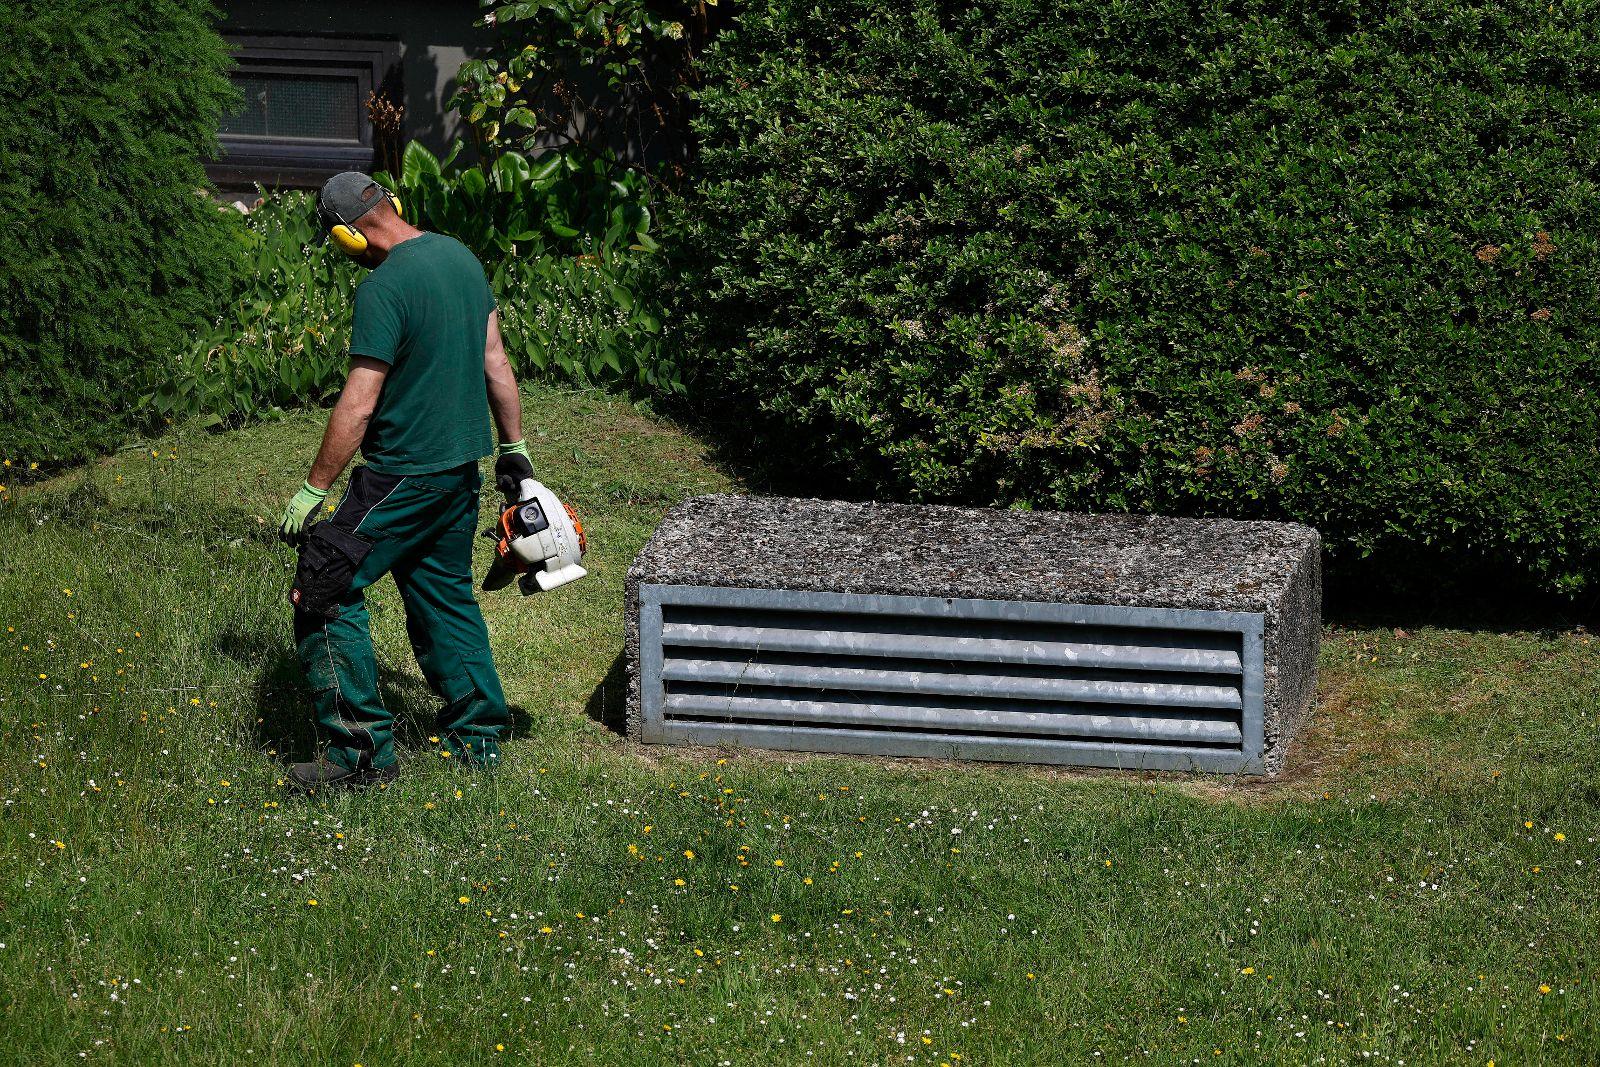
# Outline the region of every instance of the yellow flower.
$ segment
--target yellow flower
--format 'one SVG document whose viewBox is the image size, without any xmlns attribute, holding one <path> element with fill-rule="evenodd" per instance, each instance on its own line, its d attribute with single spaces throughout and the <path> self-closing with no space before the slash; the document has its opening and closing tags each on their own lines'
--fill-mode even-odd
<svg viewBox="0 0 1600 1067">
<path fill-rule="evenodd" d="M 544 934 L 549 934 L 553 932 L 552 928 L 548 926 L 544 926 L 539 929 L 539 933 Z"/>
<path fill-rule="evenodd" d="M 1528 829 L 1532 829 L 1534 824 L 1531 820 L 1525 820 L 1524 827 Z"/>
<path fill-rule="evenodd" d="M 692 861 L 695 857 L 693 850 L 686 849 L 683 854 L 686 858 Z"/>
<path fill-rule="evenodd" d="M 1565 841 L 1566 839 L 1564 833 L 1558 832 L 1554 834 L 1554 839 L 1557 841 Z"/>
<path fill-rule="evenodd" d="M 773 913 L 771 916 L 771 921 L 775 923 L 781 922 L 781 914 L 777 913 Z"/>
<path fill-rule="evenodd" d="M 458 903 L 465 905 L 471 902 L 471 898 L 467 896 L 463 895 L 463 896 L 458 897 Z"/>
<path fill-rule="evenodd" d="M 1542 995 L 1548 995 L 1551 991 L 1551 987 L 1547 984 L 1541 984 L 1538 988 L 1538 992 Z"/>
<path fill-rule="evenodd" d="M 317 906 L 318 902 L 315 898 L 307 899 L 307 906 Z"/>
<path fill-rule="evenodd" d="M 680 878 L 674 879 L 674 885 L 678 887 L 682 887 L 686 885 L 685 879 Z"/>
<path fill-rule="evenodd" d="M 1241 969 L 1240 973 L 1243 975 L 1252 975 L 1255 973 L 1255 969 L 1252 967 L 1246 967 Z"/>
</svg>

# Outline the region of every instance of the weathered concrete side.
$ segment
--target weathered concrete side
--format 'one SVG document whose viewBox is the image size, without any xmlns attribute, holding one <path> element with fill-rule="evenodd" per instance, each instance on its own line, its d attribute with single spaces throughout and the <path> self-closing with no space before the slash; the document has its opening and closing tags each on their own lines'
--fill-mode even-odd
<svg viewBox="0 0 1600 1067">
<path fill-rule="evenodd" d="M 644 583 L 1107 605 L 1254 612 L 1264 614 L 1265 763 L 1269 773 L 1280 771 L 1288 743 L 1303 720 L 1315 689 L 1321 594 L 1320 536 L 1310 527 L 1287 523 L 1016 511 L 717 495 L 688 499 L 669 513 L 633 564 L 626 580 L 627 733 L 637 737 L 642 724 L 639 664 L 639 588 Z"/>
</svg>

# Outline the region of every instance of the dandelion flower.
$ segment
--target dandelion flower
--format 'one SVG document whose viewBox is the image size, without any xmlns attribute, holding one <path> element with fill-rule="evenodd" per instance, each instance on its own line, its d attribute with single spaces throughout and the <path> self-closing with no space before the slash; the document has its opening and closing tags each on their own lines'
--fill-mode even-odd
<svg viewBox="0 0 1600 1067">
<path fill-rule="evenodd" d="M 467 904 L 471 902 L 471 898 L 468 896 L 463 895 L 463 896 L 458 897 L 458 903 L 463 905 Z"/>
</svg>

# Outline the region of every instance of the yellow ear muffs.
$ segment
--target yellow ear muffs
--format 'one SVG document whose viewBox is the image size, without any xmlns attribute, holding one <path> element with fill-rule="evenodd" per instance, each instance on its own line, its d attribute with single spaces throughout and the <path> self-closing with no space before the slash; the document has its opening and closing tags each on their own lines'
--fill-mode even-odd
<svg viewBox="0 0 1600 1067">
<path fill-rule="evenodd" d="M 401 202 L 397 195 L 392 193 L 388 195 L 397 216 L 404 220 L 404 214 Z"/>
<path fill-rule="evenodd" d="M 368 248 L 368 242 L 364 235 L 356 228 L 341 223 L 333 226 L 329 232 L 331 238 L 338 247 L 346 254 L 352 257 L 361 255 Z"/>
</svg>

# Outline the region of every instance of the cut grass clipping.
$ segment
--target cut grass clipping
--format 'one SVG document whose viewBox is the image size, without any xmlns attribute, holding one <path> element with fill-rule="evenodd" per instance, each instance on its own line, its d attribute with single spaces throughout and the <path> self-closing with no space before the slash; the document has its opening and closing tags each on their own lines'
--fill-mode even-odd
<svg viewBox="0 0 1600 1067">
<path fill-rule="evenodd" d="M 284 596 L 293 556 L 273 541 L 276 516 L 314 449 L 321 418 L 310 414 L 235 434 L 176 433 L 81 473 L 0 500 L 0 1006 L 11 1023 L 0 1060 L 16 1063 L 852 1063 L 1192 1062 L 1579 1063 L 1600 1060 L 1596 983 L 1599 651 L 1587 633 L 1330 630 L 1323 659 L 1323 706 L 1286 780 L 1239 789 L 1212 780 L 1103 776 L 1024 768 L 637 748 L 596 722 L 619 708 L 622 573 L 656 521 L 679 498 L 732 485 L 696 442 L 623 401 L 596 393 L 534 390 L 526 400 L 536 469 L 579 509 L 591 534 L 593 577 L 550 595 L 484 597 L 498 662 L 519 723 L 498 775 L 462 773 L 430 742 L 433 704 L 408 653 L 397 595 L 386 579 L 370 595 L 386 693 L 402 720 L 404 778 L 383 792 L 295 801 L 282 789 L 283 761 L 311 744 Z"/>
</svg>

